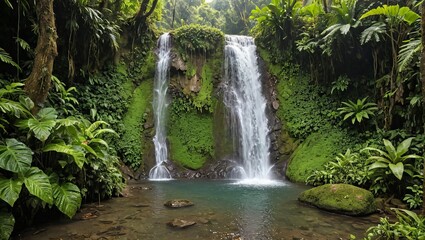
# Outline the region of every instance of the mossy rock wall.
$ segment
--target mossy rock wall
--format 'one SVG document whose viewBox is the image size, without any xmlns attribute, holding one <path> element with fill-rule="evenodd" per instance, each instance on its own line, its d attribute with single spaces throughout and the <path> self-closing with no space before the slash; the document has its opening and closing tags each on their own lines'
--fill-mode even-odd
<svg viewBox="0 0 425 240">
<path fill-rule="evenodd" d="M 214 92 L 222 78 L 222 69 L 224 46 L 224 38 L 220 39 L 220 33 L 215 30 L 208 29 L 204 30 L 198 26 L 179 29 L 172 33 L 173 39 L 172 61 L 170 72 L 170 81 L 169 92 L 171 96 L 171 101 L 169 109 L 170 114 L 167 123 L 167 135 L 169 154 L 169 159 L 184 169 L 198 170 L 215 158 L 214 135 L 214 111 L 217 100 Z M 219 40 L 205 44 L 199 41 L 206 41 L 210 33 Z M 203 36 L 193 45 L 189 44 L 196 35 Z M 205 49 L 197 49 L 201 46 L 210 46 Z M 194 37 L 187 33 L 192 30 Z"/>
<path fill-rule="evenodd" d="M 309 175 L 311 175 L 314 170 L 319 170 L 323 169 L 324 164 L 331 160 L 333 160 L 337 153 L 341 152 L 342 149 L 346 149 L 350 141 L 346 132 L 336 128 L 329 127 L 329 128 L 323 130 L 312 134 L 307 137 L 303 143 L 299 145 L 291 157 L 287 167 L 286 174 L 289 180 L 296 182 L 305 182 Z"/>
</svg>

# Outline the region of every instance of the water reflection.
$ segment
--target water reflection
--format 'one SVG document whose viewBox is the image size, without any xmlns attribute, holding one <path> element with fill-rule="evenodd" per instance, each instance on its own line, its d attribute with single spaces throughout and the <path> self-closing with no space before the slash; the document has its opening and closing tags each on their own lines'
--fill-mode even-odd
<svg viewBox="0 0 425 240">
<path fill-rule="evenodd" d="M 270 239 L 269 229 L 272 224 L 272 217 L 270 197 L 270 191 L 262 191 L 262 188 L 256 187 L 244 187 L 243 186 L 244 190 L 241 195 L 237 214 L 240 230 L 240 234 L 243 239 L 259 239 L 266 238 Z"/>
</svg>

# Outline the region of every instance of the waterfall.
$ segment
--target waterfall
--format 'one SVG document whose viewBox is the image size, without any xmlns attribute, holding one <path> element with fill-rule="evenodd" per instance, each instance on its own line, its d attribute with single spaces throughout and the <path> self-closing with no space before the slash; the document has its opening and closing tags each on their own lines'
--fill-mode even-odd
<svg viewBox="0 0 425 240">
<path fill-rule="evenodd" d="M 269 154 L 270 141 L 268 137 L 269 130 L 266 114 L 266 100 L 263 95 L 259 69 L 257 60 L 256 49 L 253 38 L 245 36 L 240 36 L 226 35 L 224 72 L 223 99 L 226 110 L 226 115 L 227 123 L 232 135 L 233 144 L 236 152 L 234 156 L 242 165 L 234 167 L 234 172 L 237 178 L 248 179 L 268 179 L 268 174 L 270 170 L 269 158 Z"/>
<path fill-rule="evenodd" d="M 167 93 L 169 81 L 169 74 L 171 58 L 170 54 L 171 46 L 171 38 L 169 33 L 165 33 L 158 39 L 158 59 L 156 64 L 156 68 L 154 84 L 154 88 L 153 107 L 154 113 L 155 135 L 153 140 L 155 148 L 155 155 L 156 165 L 149 171 L 149 179 L 154 180 L 159 180 L 170 179 L 171 175 L 165 165 L 168 155 L 166 140 L 166 134 L 165 123 L 167 107 Z"/>
</svg>

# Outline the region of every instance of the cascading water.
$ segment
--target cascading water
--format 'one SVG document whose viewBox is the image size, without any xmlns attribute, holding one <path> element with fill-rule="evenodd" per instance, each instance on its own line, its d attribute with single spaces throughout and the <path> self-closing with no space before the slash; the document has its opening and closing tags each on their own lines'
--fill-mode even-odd
<svg viewBox="0 0 425 240">
<path fill-rule="evenodd" d="M 169 81 L 169 75 L 171 56 L 170 52 L 171 48 L 171 38 L 169 33 L 165 33 L 158 39 L 158 59 L 156 67 L 154 86 L 153 108 L 154 112 L 155 135 L 153 139 L 155 150 L 155 155 L 156 165 L 149 171 L 149 179 L 154 180 L 162 180 L 171 179 L 170 173 L 164 164 L 166 163 L 168 155 L 166 140 L 166 131 L 164 122 L 166 118 L 167 105 L 167 93 Z"/>
<path fill-rule="evenodd" d="M 235 156 L 242 164 L 234 167 L 234 177 L 245 179 L 267 180 L 270 169 L 269 158 L 269 153 L 270 141 L 268 137 L 269 130 L 266 114 L 266 100 L 262 92 L 262 86 L 260 80 L 260 74 L 257 61 L 256 48 L 253 37 L 241 36 L 226 35 L 224 75 L 224 85 L 223 100 L 227 110 L 226 117 L 232 136 L 233 144 L 236 151 Z"/>
</svg>

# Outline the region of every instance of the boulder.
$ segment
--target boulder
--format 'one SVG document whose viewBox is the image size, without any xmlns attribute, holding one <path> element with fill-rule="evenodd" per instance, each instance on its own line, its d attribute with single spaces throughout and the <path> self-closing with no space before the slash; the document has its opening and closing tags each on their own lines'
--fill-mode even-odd
<svg viewBox="0 0 425 240">
<path fill-rule="evenodd" d="M 188 200 L 182 199 L 173 199 L 175 200 L 170 200 L 165 203 L 164 202 L 164 206 L 171 208 L 178 208 L 189 207 L 194 205 L 194 203 Z"/>
<path fill-rule="evenodd" d="M 348 184 L 326 184 L 321 186 L 310 189 L 301 193 L 298 199 L 302 202 L 308 203 L 321 209 L 333 212 L 354 216 L 359 216 L 371 214 L 377 210 L 373 195 L 370 191 Z"/>
<path fill-rule="evenodd" d="M 174 228 L 177 228 L 181 229 L 186 228 L 192 226 L 196 224 L 196 222 L 192 221 L 185 220 L 176 218 L 171 221 L 167 223 L 167 225 Z"/>
</svg>

